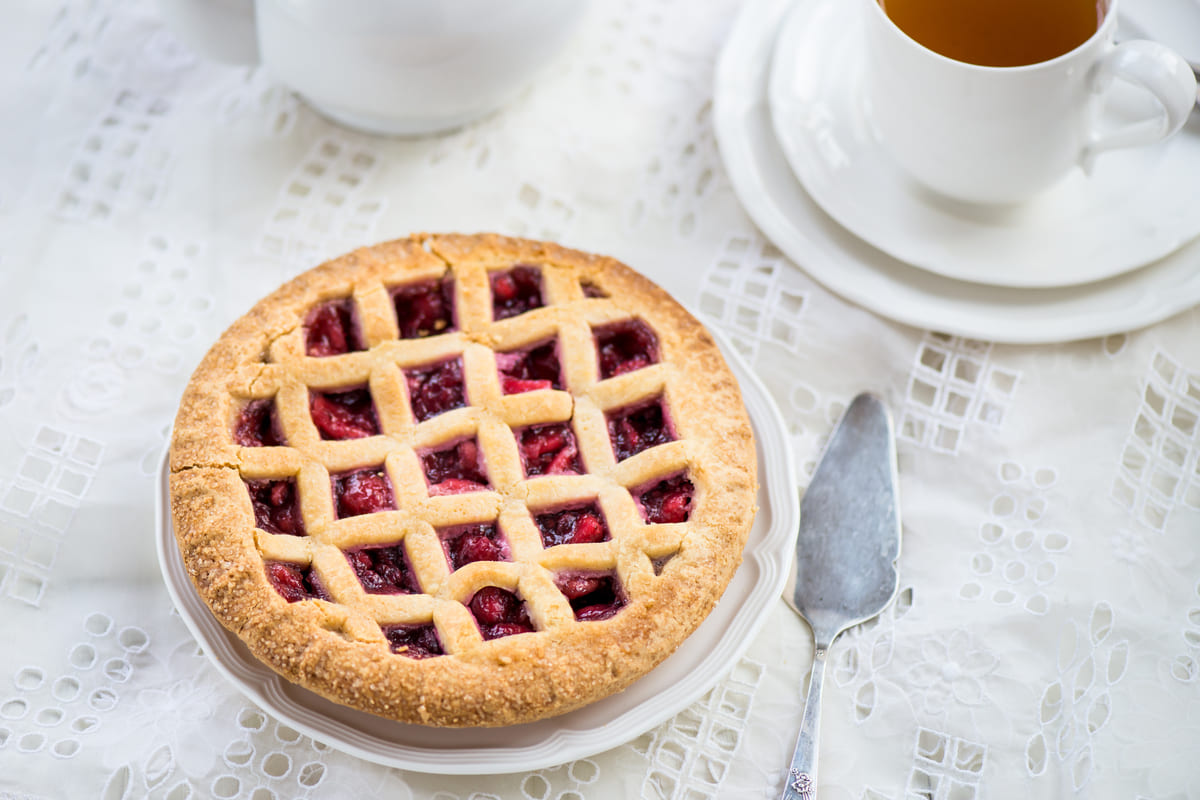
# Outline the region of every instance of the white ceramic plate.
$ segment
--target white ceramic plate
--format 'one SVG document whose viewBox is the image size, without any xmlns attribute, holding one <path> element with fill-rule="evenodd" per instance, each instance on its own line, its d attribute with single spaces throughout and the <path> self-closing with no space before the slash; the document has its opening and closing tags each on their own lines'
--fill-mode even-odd
<svg viewBox="0 0 1200 800">
<path fill-rule="evenodd" d="M 799 0 L 780 31 L 769 76 L 768 97 L 775 134 L 791 167 L 810 197 L 838 222 L 859 237 L 903 262 L 954 279 L 1003 286 L 1034 288 L 1075 285 L 1111 277 L 1159 259 L 1200 234 L 1200 204 L 1194 201 L 1200 181 L 1200 136 L 1185 131 L 1161 145 L 1112 151 L 1099 156 L 1091 177 L 1077 169 L 1041 195 L 1018 207 L 988 208 L 956 202 L 923 189 L 891 159 L 877 137 L 864 102 L 861 4 L 851 0 Z M 1133 106 L 1152 101 L 1131 89 L 1124 98 Z M 1145 118 L 1139 110 L 1128 110 L 1132 119 Z M 1112 126 L 1121 124 L 1114 109 Z"/>
<path fill-rule="evenodd" d="M 909 265 L 882 252 L 852 234 L 821 210 L 796 179 L 774 134 L 767 101 L 767 80 L 775 39 L 793 0 L 750 0 L 741 11 L 721 55 L 715 83 L 714 122 L 721 154 L 740 201 L 764 234 L 794 262 L 830 290 L 885 317 L 922 328 L 998 342 L 1039 343 L 1081 339 L 1134 329 L 1157 322 L 1200 302 L 1200 243 L 1194 242 L 1141 269 L 1083 286 L 1036 289 L 998 287 L 950 279 Z M 1200 122 L 1195 115 L 1181 135 L 1200 136 Z"/>
<path fill-rule="evenodd" d="M 400 724 L 338 705 L 286 681 L 256 659 L 240 641 L 216 621 L 195 590 L 184 570 L 171 526 L 165 457 L 156 499 L 157 541 L 159 558 L 166 585 L 183 619 L 212 662 L 238 689 L 266 711 L 304 733 L 335 748 L 376 763 L 421 772 L 445 774 L 494 774 L 538 769 L 589 756 L 627 742 L 684 710 L 723 677 L 747 648 L 764 620 L 768 607 L 779 598 L 790 564 L 799 517 L 799 506 L 786 426 L 765 388 L 732 349 L 717 338 L 739 382 L 756 435 L 759 475 L 758 513 L 750 534 L 743 562 L 714 611 L 671 657 L 623 692 L 557 718 L 506 728 L 484 729 L 440 729 Z"/>
</svg>

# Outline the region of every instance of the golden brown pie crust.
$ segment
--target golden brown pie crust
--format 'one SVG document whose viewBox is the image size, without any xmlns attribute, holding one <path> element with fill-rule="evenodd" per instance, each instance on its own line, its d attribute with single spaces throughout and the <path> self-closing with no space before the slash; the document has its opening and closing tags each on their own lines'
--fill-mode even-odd
<svg viewBox="0 0 1200 800">
<path fill-rule="evenodd" d="M 180 403 L 170 453 L 172 516 L 177 539 L 191 580 L 218 620 L 278 674 L 338 703 L 402 722 L 441 726 L 497 726 L 526 722 L 567 712 L 623 689 L 668 657 L 710 612 L 738 567 L 756 506 L 756 460 L 751 428 L 734 378 L 705 328 L 658 286 L 614 259 L 574 251 L 550 243 L 486 235 L 418 235 L 357 250 L 302 274 L 256 304 L 221 336 L 196 369 Z M 474 431 L 485 454 L 493 491 L 430 498 L 414 452 Z M 429 596 L 365 594 L 337 546 L 411 538 L 410 556 Z M 455 279 L 457 329 L 429 338 L 400 340 L 389 289 L 442 277 L 449 271 Z M 308 416 L 307 387 L 330 389 L 370 385 L 383 434 L 345 441 L 322 441 Z M 573 418 L 588 475 L 525 478 L 511 428 Z M 471 406 L 414 423 L 400 369 L 462 352 Z M 433 526 L 498 517 L 512 545 L 514 562 L 475 562 L 452 573 L 435 558 Z M 492 352 L 509 350 L 558 335 L 566 390 L 501 395 Z M 633 317 L 641 318 L 658 336 L 659 363 L 601 382 L 591 327 Z M 660 394 L 679 438 L 616 463 L 603 414 Z M 529 512 L 579 497 L 600 498 L 613 540 L 542 549 Z M 628 603 L 608 620 L 578 622 L 551 577 L 553 569 L 616 569 Z M 304 320 L 323 301 L 353 297 L 368 350 L 318 358 L 305 356 Z M 392 479 L 398 510 L 333 520 L 329 473 L 382 464 Z M 258 530 L 245 480 L 295 477 L 308 536 L 284 536 Z M 484 641 L 465 603 L 487 584 L 520 592 L 538 631 Z M 541 267 L 545 307 L 493 323 L 488 273 L 521 264 Z M 629 489 L 683 470 L 695 487 L 688 522 L 651 525 L 642 520 Z M 289 447 L 241 447 L 232 438 L 239 413 L 250 399 L 275 397 Z M 336 601 L 310 600 L 288 603 L 265 577 L 264 558 L 314 565 Z M 391 653 L 380 624 L 425 623 L 434 621 L 448 654 L 418 660 Z M 584 284 L 598 286 L 608 297 L 585 297 Z M 652 560 L 670 556 L 657 576 Z"/>
</svg>

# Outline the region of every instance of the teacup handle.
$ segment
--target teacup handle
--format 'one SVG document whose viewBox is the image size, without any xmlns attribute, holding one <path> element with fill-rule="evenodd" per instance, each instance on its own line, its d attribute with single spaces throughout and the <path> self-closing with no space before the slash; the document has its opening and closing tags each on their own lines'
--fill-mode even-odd
<svg viewBox="0 0 1200 800">
<path fill-rule="evenodd" d="M 1158 102 L 1161 111 L 1153 116 L 1109 131 L 1098 131 L 1095 118 L 1079 163 L 1090 174 L 1096 155 L 1107 150 L 1151 144 L 1167 138 L 1177 132 L 1184 124 L 1197 101 L 1196 77 L 1187 62 L 1172 50 L 1159 43 L 1145 40 L 1132 40 L 1115 45 L 1095 66 L 1091 78 L 1091 90 L 1094 95 L 1101 96 L 1108 92 L 1115 79 L 1121 78 L 1149 92 Z M 1099 96 L 1094 102 L 1103 102 Z"/>
</svg>

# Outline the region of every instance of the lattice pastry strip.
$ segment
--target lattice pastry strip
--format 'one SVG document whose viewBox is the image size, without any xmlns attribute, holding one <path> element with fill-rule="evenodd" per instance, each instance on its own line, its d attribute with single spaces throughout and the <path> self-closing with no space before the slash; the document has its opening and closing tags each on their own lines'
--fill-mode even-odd
<svg viewBox="0 0 1200 800">
<path fill-rule="evenodd" d="M 361 250 L 304 274 L 257 305 L 220 339 L 196 371 L 181 404 L 172 445 L 172 510 L 186 566 L 213 612 L 279 673 L 340 702 L 394 719 L 438 725 L 502 725 L 561 713 L 620 689 L 664 659 L 707 614 L 732 575 L 754 511 L 755 457 L 749 426 L 732 377 L 706 331 L 662 291 L 618 262 L 541 243 L 485 235 L 417 237 Z"/>
</svg>

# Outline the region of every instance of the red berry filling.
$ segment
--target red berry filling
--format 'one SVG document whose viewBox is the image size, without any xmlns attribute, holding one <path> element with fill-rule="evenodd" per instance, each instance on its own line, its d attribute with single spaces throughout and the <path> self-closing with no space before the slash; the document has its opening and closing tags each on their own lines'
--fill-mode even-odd
<svg viewBox="0 0 1200 800">
<path fill-rule="evenodd" d="M 468 439 L 441 450 L 429 452 L 422 456 L 423 468 L 430 487 L 431 494 L 440 495 L 483 490 L 489 486 L 483 459 L 475 439 Z"/>
<path fill-rule="evenodd" d="M 416 659 L 444 655 L 445 651 L 433 624 L 423 625 L 400 625 L 380 626 L 389 644 L 390 652 Z"/>
<path fill-rule="evenodd" d="M 581 284 L 582 291 L 585 298 L 607 298 L 609 295 L 600 287 L 589 281 L 583 281 Z"/>
<path fill-rule="evenodd" d="M 322 304 L 311 312 L 306 323 L 306 352 L 308 356 L 320 357 L 336 355 L 366 349 L 356 323 L 350 300 L 346 299 Z"/>
<path fill-rule="evenodd" d="M 421 338 L 445 332 L 454 328 L 453 279 L 447 278 L 440 281 L 432 281 L 395 288 L 392 294 L 401 339 Z"/>
<path fill-rule="evenodd" d="M 564 509 L 537 515 L 534 520 L 541 534 L 543 546 L 548 547 L 566 544 L 583 544 L 607 541 L 610 537 L 603 515 L 595 502 L 585 506 Z"/>
<path fill-rule="evenodd" d="M 672 441 L 675 437 L 669 427 L 661 400 L 656 400 L 650 404 L 627 408 L 610 415 L 608 419 L 608 428 L 616 460 L 621 461 L 652 447 Z"/>
<path fill-rule="evenodd" d="M 332 599 L 312 567 L 277 561 L 269 561 L 264 565 L 269 582 L 287 602 L 291 603 L 309 599 L 319 599 L 328 601 Z"/>
<path fill-rule="evenodd" d="M 547 343 L 530 349 L 505 353 L 497 353 L 496 358 L 503 394 L 513 394 L 544 389 L 563 389 L 560 364 L 557 352 L 557 341 L 553 340 Z"/>
<path fill-rule="evenodd" d="M 378 547 L 365 547 L 343 551 L 365 592 L 369 594 L 413 594 L 422 592 L 411 570 L 402 543 Z"/>
<path fill-rule="evenodd" d="M 655 334 L 643 321 L 635 319 L 612 324 L 595 330 L 595 339 L 597 347 L 601 379 L 607 379 L 643 368 L 658 361 L 657 342 Z"/>
<path fill-rule="evenodd" d="M 430 365 L 405 371 L 410 403 L 414 416 L 419 423 L 446 411 L 466 406 L 462 359 L 457 358 Z"/>
<path fill-rule="evenodd" d="M 245 482 L 250 495 L 257 527 L 271 533 L 301 536 L 306 535 L 303 520 L 301 515 L 295 482 L 292 478 L 284 480 L 258 480 Z"/>
<path fill-rule="evenodd" d="M 493 272 L 490 277 L 493 301 L 493 320 L 500 320 L 516 316 L 530 310 L 544 306 L 541 283 L 541 271 L 535 267 L 522 265 L 505 272 Z"/>
<path fill-rule="evenodd" d="M 362 438 L 379 434 L 380 428 L 372 397 L 367 387 L 346 391 L 325 393 L 310 390 L 310 412 L 314 423 L 324 440 L 341 440 Z"/>
<path fill-rule="evenodd" d="M 477 622 L 484 639 L 489 640 L 520 633 L 534 632 L 533 627 L 524 604 L 516 594 L 494 586 L 487 586 L 482 588 L 474 595 L 469 603 L 469 607 Z"/>
<path fill-rule="evenodd" d="M 652 567 L 655 575 L 657 576 L 661 575 L 666 565 L 674 556 L 674 554 L 670 554 L 665 556 L 653 559 L 652 560 Z"/>
<path fill-rule="evenodd" d="M 527 476 L 558 474 L 582 474 L 583 470 L 574 435 L 567 423 L 528 426 L 517 433 L 518 445 Z"/>
<path fill-rule="evenodd" d="M 634 493 L 647 522 L 654 523 L 673 523 L 684 522 L 689 518 L 694 486 L 682 473 L 648 486 Z"/>
<path fill-rule="evenodd" d="M 508 545 L 500 535 L 496 525 L 491 523 L 485 523 L 439 530 L 439 535 L 442 541 L 452 572 L 468 564 L 479 561 L 510 561 Z"/>
<path fill-rule="evenodd" d="M 243 407 L 234 429 L 234 441 L 241 446 L 277 446 L 285 443 L 276 418 L 274 398 L 252 400 Z"/>
<path fill-rule="evenodd" d="M 563 574 L 556 577 L 556 585 L 569 601 L 577 619 L 581 621 L 590 621 L 606 619 L 614 615 L 626 604 L 626 600 L 614 575 Z"/>
<path fill-rule="evenodd" d="M 374 467 L 341 474 L 333 476 L 333 491 L 338 519 L 394 509 L 395 505 L 392 489 L 388 478 L 381 467 Z"/>
</svg>

